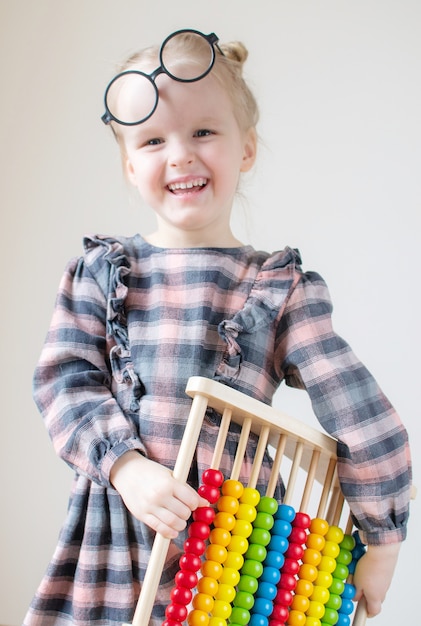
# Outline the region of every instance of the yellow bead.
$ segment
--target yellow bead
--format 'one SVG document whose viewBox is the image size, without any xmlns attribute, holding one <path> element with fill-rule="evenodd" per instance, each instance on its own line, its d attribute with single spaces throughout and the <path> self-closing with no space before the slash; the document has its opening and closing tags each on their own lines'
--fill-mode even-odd
<svg viewBox="0 0 421 626">
<path fill-rule="evenodd" d="M 325 612 L 325 608 L 323 604 L 320 602 L 314 601 L 310 601 L 309 607 L 306 613 L 307 613 L 308 616 L 320 619 L 322 618 Z"/>
<path fill-rule="evenodd" d="M 253 527 L 250 521 L 243 519 L 237 519 L 232 533 L 234 535 L 239 535 L 247 538 L 248 537 L 250 536 L 253 530 Z"/>
<path fill-rule="evenodd" d="M 331 527 L 330 525 L 328 532 L 327 532 L 325 537 L 327 541 L 331 541 L 335 543 L 339 544 L 343 541 L 344 537 L 344 533 L 342 529 L 337 526 L 332 525 Z"/>
<path fill-rule="evenodd" d="M 298 611 L 306 613 L 310 603 L 308 597 L 296 593 L 293 598 L 293 600 L 291 606 L 292 609 Z"/>
<path fill-rule="evenodd" d="M 320 563 L 322 558 L 321 552 L 312 548 L 308 548 L 304 550 L 304 552 L 302 558 L 303 563 L 308 564 L 314 565 L 315 567 L 319 566 Z"/>
<path fill-rule="evenodd" d="M 229 479 L 224 482 L 222 486 L 222 494 L 234 497 L 238 499 L 241 497 L 244 491 L 244 485 L 240 482 L 235 480 Z"/>
<path fill-rule="evenodd" d="M 222 528 L 231 531 L 235 527 L 236 520 L 233 514 L 223 511 L 217 513 L 213 522 L 213 526 L 218 528 Z"/>
<path fill-rule="evenodd" d="M 218 590 L 215 596 L 215 600 L 221 600 L 230 603 L 234 600 L 236 593 L 234 586 L 228 584 L 220 583 L 218 589 Z"/>
<path fill-rule="evenodd" d="M 325 572 L 331 573 L 335 570 L 336 566 L 336 560 L 329 556 L 327 556 L 323 555 L 318 566 L 320 571 L 327 571 Z"/>
<path fill-rule="evenodd" d="M 205 556 L 207 560 L 215 561 L 219 563 L 224 563 L 227 555 L 227 551 L 225 547 L 219 545 L 211 544 L 206 547 Z"/>
<path fill-rule="evenodd" d="M 327 532 L 329 528 L 329 525 L 327 521 L 320 518 L 315 518 L 311 521 L 310 528 L 310 532 L 313 533 L 322 535 L 322 536 L 326 535 Z"/>
<path fill-rule="evenodd" d="M 213 596 L 217 593 L 218 589 L 218 583 L 216 579 L 206 576 L 204 576 L 198 580 L 197 588 L 199 592 L 198 596 L 199 595 L 206 595 Z M 200 608 L 199 606 L 194 608 Z"/>
<path fill-rule="evenodd" d="M 222 567 L 221 563 L 214 561 L 209 560 L 205 560 L 201 566 L 201 572 L 203 577 L 208 577 L 217 580 L 221 576 L 222 572 Z M 200 578 L 199 581 L 200 583 Z"/>
<path fill-rule="evenodd" d="M 221 575 L 219 581 L 222 584 L 226 584 L 231 585 L 235 587 L 238 583 L 240 579 L 240 575 L 239 570 L 227 567 L 224 567 Z"/>
<path fill-rule="evenodd" d="M 257 506 L 258 503 L 260 499 L 260 493 L 255 489 L 246 487 L 244 490 L 243 494 L 239 500 L 243 503 L 251 504 L 253 506 Z"/>
<path fill-rule="evenodd" d="M 324 547 L 326 542 L 324 537 L 322 535 L 314 533 L 310 533 L 307 537 L 306 540 L 306 544 L 307 548 L 310 548 L 318 551 L 322 551 Z"/>
<path fill-rule="evenodd" d="M 232 610 L 231 604 L 225 601 L 221 600 L 216 600 L 214 604 L 213 613 L 214 617 L 220 617 L 224 619 L 228 619 L 230 617 Z"/>
<path fill-rule="evenodd" d="M 317 573 L 318 573 L 317 567 L 312 564 L 307 564 L 305 563 L 300 566 L 299 573 L 299 575 L 300 579 L 301 579 L 311 582 L 315 581 L 317 577 Z"/>
<path fill-rule="evenodd" d="M 328 588 L 331 586 L 333 578 L 332 577 L 331 573 L 321 570 L 319 570 L 315 581 L 315 585 L 323 587 Z"/>
<path fill-rule="evenodd" d="M 209 621 L 209 625 L 207 626 L 227 626 L 227 622 L 225 619 L 218 617 L 211 617 Z"/>
<path fill-rule="evenodd" d="M 192 604 L 194 608 L 202 611 L 208 613 L 212 611 L 214 604 L 214 600 L 212 596 L 207 593 L 197 593 L 193 598 Z"/>
<path fill-rule="evenodd" d="M 239 506 L 239 500 L 234 497 L 228 495 L 222 495 L 219 499 L 217 504 L 218 510 L 229 513 L 233 515 L 237 513 Z"/>
<path fill-rule="evenodd" d="M 203 611 L 195 609 L 188 614 L 187 621 L 190 626 L 209 626 L 209 618 L 208 614 Z"/>
<path fill-rule="evenodd" d="M 210 543 L 220 545 L 226 547 L 229 543 L 231 539 L 231 532 L 223 528 L 213 528 L 210 534 L 209 539 Z"/>
<path fill-rule="evenodd" d="M 287 622 L 289 626 L 303 626 L 306 622 L 306 616 L 303 612 L 295 610 L 291 610 L 288 617 L 288 621 Z"/>
<path fill-rule="evenodd" d="M 237 552 L 232 551 L 228 551 L 227 557 L 224 563 L 224 567 L 227 568 L 232 568 L 236 570 L 240 570 L 243 565 L 244 561 L 244 559 L 243 555 Z"/>
<path fill-rule="evenodd" d="M 248 540 L 244 537 L 237 535 L 232 535 L 231 539 L 228 545 L 228 550 L 242 554 L 243 554 L 247 551 L 249 544 Z"/>
<path fill-rule="evenodd" d="M 236 514 L 237 520 L 244 520 L 252 523 L 255 519 L 257 515 L 256 507 L 251 504 L 240 502 L 238 510 Z"/>
<path fill-rule="evenodd" d="M 307 580 L 300 578 L 297 582 L 297 584 L 295 590 L 295 594 L 307 597 L 307 598 L 310 597 L 313 591 L 314 585 L 308 580 Z"/>
<path fill-rule="evenodd" d="M 307 616 L 305 624 L 305 626 L 321 626 L 321 622 L 320 619 L 311 616 Z"/>
<path fill-rule="evenodd" d="M 310 596 L 310 600 L 313 601 L 323 604 L 326 604 L 330 596 L 330 594 L 327 588 L 325 587 L 315 585 L 314 587 L 312 595 Z"/>
<path fill-rule="evenodd" d="M 326 541 L 325 545 L 322 551 L 322 555 L 331 557 L 335 559 L 338 555 L 340 550 L 340 548 L 338 544 L 331 541 Z"/>
</svg>

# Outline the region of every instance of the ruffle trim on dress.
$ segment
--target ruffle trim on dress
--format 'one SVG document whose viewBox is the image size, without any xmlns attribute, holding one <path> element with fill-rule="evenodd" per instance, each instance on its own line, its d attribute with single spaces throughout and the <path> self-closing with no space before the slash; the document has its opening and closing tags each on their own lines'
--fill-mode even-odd
<svg viewBox="0 0 421 626">
<path fill-rule="evenodd" d="M 122 238 L 118 239 L 97 235 L 84 238 L 85 261 L 101 288 L 107 301 L 107 332 L 116 344 L 111 349 L 109 355 L 110 365 L 112 374 L 117 383 L 122 384 L 126 383 L 132 386 L 132 399 L 130 407 L 130 411 L 137 411 L 139 407 L 139 401 L 144 392 L 144 386 L 134 368 L 132 360 L 125 307 L 125 302 L 128 293 L 127 278 L 131 271 L 131 265 L 127 253 L 133 245 L 133 240 L 129 238 Z"/>
<path fill-rule="evenodd" d="M 242 310 L 238 311 L 231 319 L 223 320 L 219 325 L 218 330 L 219 334 L 228 345 L 222 361 L 216 371 L 214 378 L 221 382 L 232 382 L 239 377 L 242 362 L 241 335 L 257 333 L 263 327 L 272 325 L 274 321 L 281 314 L 290 293 L 300 279 L 300 274 L 296 271 L 301 265 L 301 257 L 298 250 L 287 247 L 283 250 L 273 254 L 262 264 Z"/>
</svg>

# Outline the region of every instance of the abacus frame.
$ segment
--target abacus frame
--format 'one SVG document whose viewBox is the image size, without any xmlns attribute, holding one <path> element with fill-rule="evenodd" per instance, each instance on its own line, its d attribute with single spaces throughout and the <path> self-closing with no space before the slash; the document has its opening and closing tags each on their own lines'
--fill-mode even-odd
<svg viewBox="0 0 421 626">
<path fill-rule="evenodd" d="M 252 432 L 257 434 L 259 439 L 249 484 L 253 486 L 261 465 L 264 451 L 268 444 L 274 451 L 274 463 L 267 494 L 271 495 L 280 472 L 286 489 L 284 502 L 290 504 L 297 496 L 296 491 L 299 473 L 305 473 L 303 494 L 299 494 L 299 510 L 307 511 L 308 506 L 314 506 L 312 499 L 315 485 L 319 485 L 321 492 L 316 505 L 316 517 L 323 517 L 331 524 L 338 524 L 345 514 L 346 533 L 352 532 L 352 522 L 343 496 L 340 489 L 336 471 L 337 453 L 337 441 L 330 436 L 294 418 L 221 383 L 201 377 L 190 377 L 185 391 L 192 399 L 192 403 L 173 473 L 178 480 L 186 481 L 200 434 L 204 417 L 208 408 L 216 410 L 222 417 L 218 439 L 213 456 L 211 467 L 217 470 L 231 421 L 241 425 L 241 433 L 236 456 L 233 466 L 232 477 L 236 478 L 242 463 L 242 445 Z M 148 626 L 170 542 L 167 538 L 157 533 L 154 543 L 131 626 Z M 357 605 L 352 622 L 352 626 L 365 626 L 367 615 L 365 603 L 363 599 Z M 290 467 L 285 470 L 284 459 Z"/>
</svg>

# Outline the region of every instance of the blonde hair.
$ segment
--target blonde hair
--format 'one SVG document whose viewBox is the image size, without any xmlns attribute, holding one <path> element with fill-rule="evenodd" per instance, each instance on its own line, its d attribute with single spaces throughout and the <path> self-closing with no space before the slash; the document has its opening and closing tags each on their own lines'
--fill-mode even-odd
<svg viewBox="0 0 421 626">
<path fill-rule="evenodd" d="M 211 71 L 212 75 L 226 91 L 233 105 L 233 111 L 240 128 L 244 132 L 257 125 L 259 114 L 257 102 L 254 96 L 243 77 L 243 66 L 248 56 L 248 52 L 245 46 L 239 41 L 220 45 L 223 55 L 215 48 L 215 62 Z M 134 68 L 152 72 L 159 64 L 159 46 L 152 46 L 139 51 L 129 56 L 118 68 L 118 73 Z M 191 60 L 193 54 L 200 54 L 196 47 L 197 37 L 191 37 L 187 32 L 184 35 L 176 38 L 177 44 L 171 50 L 177 62 L 183 63 L 186 57 Z M 116 137 L 122 149 L 119 125 L 112 121 L 111 126 Z"/>
</svg>

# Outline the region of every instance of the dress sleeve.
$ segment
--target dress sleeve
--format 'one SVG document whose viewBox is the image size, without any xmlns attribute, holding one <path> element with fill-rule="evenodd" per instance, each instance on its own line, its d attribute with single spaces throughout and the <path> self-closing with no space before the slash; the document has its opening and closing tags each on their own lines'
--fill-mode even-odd
<svg viewBox="0 0 421 626">
<path fill-rule="evenodd" d="M 129 450 L 137 449 L 145 452 L 133 421 L 123 411 L 112 391 L 112 380 L 107 345 L 106 297 L 84 260 L 79 259 L 69 262 L 61 282 L 50 327 L 34 376 L 34 399 L 43 416 L 57 454 L 79 473 L 104 486 L 110 486 L 109 472 L 116 459 Z"/>
<path fill-rule="evenodd" d="M 280 375 L 291 386 L 307 389 L 315 413 L 323 428 L 338 441 L 338 472 L 342 490 L 350 506 L 355 523 L 366 543 L 379 544 L 401 541 L 405 538 L 409 509 L 411 474 L 411 462 L 407 433 L 396 412 L 368 370 L 357 358 L 347 343 L 333 331 L 331 319 L 332 307 L 326 284 L 318 274 L 306 273 L 293 291 L 280 321 L 276 357 L 281 370 Z"/>
</svg>

